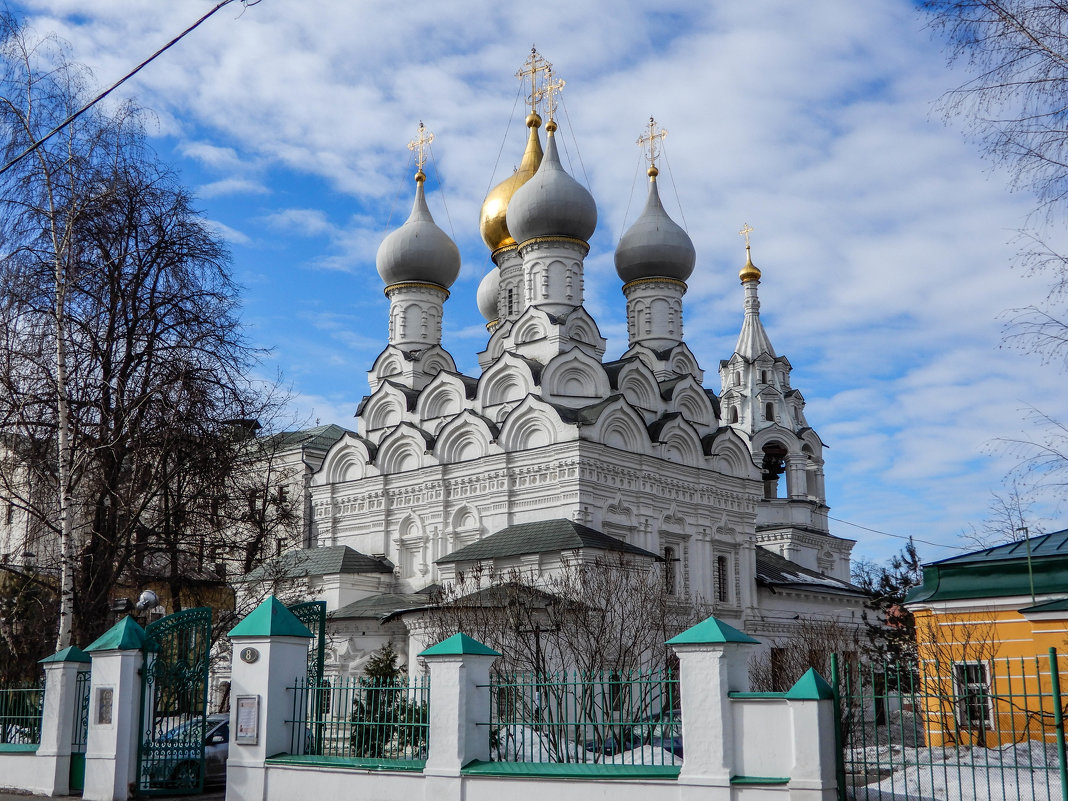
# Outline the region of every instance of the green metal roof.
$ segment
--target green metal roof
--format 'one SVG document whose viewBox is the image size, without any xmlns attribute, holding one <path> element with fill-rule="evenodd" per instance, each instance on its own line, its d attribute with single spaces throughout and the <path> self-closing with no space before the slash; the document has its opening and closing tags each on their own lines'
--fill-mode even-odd
<svg viewBox="0 0 1068 801">
<path fill-rule="evenodd" d="M 1027 557 L 1027 541 L 1020 540 L 923 565 L 923 585 L 911 590 L 904 600 L 906 604 L 935 601 L 1007 597 L 1030 594 L 1033 580 L 1034 593 L 1044 595 L 1062 595 L 1068 585 L 1068 529 L 1030 538 L 1031 559 Z"/>
<path fill-rule="evenodd" d="M 132 617 L 126 616 L 118 622 L 85 649 L 86 653 L 111 650 L 140 650 L 148 639 L 146 632 Z"/>
<path fill-rule="evenodd" d="M 393 565 L 384 559 L 365 555 L 347 546 L 338 546 L 318 547 L 288 551 L 253 570 L 243 577 L 243 581 L 298 578 L 323 575 L 348 574 L 393 573 Z"/>
<path fill-rule="evenodd" d="M 229 637 L 250 636 L 284 636 L 312 638 L 314 636 L 307 626 L 303 623 L 272 594 L 229 632 Z"/>
<path fill-rule="evenodd" d="M 729 643 L 759 644 L 759 641 L 713 616 L 711 616 L 666 642 L 670 645 Z"/>
<path fill-rule="evenodd" d="M 785 698 L 792 700 L 820 700 L 833 699 L 834 695 L 833 689 L 825 679 L 813 668 L 809 668 L 807 672 L 785 693 Z"/>
<path fill-rule="evenodd" d="M 281 445 L 285 447 L 296 447 L 301 446 L 307 449 L 325 451 L 331 447 L 345 435 L 356 433 L 335 424 L 328 424 L 291 432 L 285 432 L 277 435 Z"/>
<path fill-rule="evenodd" d="M 1021 540 L 995 546 L 933 562 L 932 565 L 968 564 L 987 562 L 1001 562 L 1027 558 L 1027 540 Z M 1068 558 L 1068 529 L 1037 536 L 1029 537 L 1031 560 L 1048 557 L 1061 557 Z"/>
<path fill-rule="evenodd" d="M 657 555 L 573 521 L 565 519 L 552 519 L 530 523 L 515 524 L 436 560 L 438 564 L 488 560 L 498 558 L 554 551 L 593 549 L 628 553 L 659 560 Z"/>
<path fill-rule="evenodd" d="M 442 655 L 479 655 L 499 657 L 501 654 L 467 635 L 462 633 L 458 633 L 428 648 L 421 653 L 419 657 Z"/>
<path fill-rule="evenodd" d="M 1068 611 L 1068 598 L 1062 598 L 1022 608 L 1018 610 L 1021 614 L 1045 612 L 1064 612 Z"/>
<path fill-rule="evenodd" d="M 66 662 L 83 663 L 91 663 L 91 657 L 85 652 L 74 646 L 69 646 L 39 661 L 40 664 Z"/>
</svg>

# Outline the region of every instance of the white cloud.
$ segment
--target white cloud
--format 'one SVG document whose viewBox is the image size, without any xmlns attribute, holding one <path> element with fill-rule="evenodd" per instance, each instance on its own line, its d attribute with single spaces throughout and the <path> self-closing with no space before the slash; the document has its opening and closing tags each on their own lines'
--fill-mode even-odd
<svg viewBox="0 0 1068 801">
<path fill-rule="evenodd" d="M 771 340 L 795 365 L 795 383 L 809 401 L 808 418 L 828 443 L 828 483 L 834 515 L 879 529 L 947 541 L 985 512 L 988 494 L 1012 460 L 985 445 L 1021 427 L 1021 409 L 1033 399 L 1068 420 L 1061 375 L 999 345 L 1002 310 L 1042 299 L 1045 285 L 1010 271 L 1013 232 L 1025 219 L 1031 201 L 1006 193 L 1004 176 L 984 165 L 956 130 L 932 118 L 931 103 L 956 81 L 908 0 L 719 3 L 663 2 L 655 12 L 635 0 L 545 3 L 520 8 L 477 0 L 444 4 L 392 5 L 387 13 L 347 0 L 323 0 L 314 4 L 261 3 L 244 11 L 224 10 L 139 75 L 134 89 L 160 115 L 163 133 L 179 138 L 178 153 L 223 177 L 208 186 L 271 190 L 230 209 L 228 221 L 285 250 L 271 282 L 316 300 L 283 298 L 275 318 L 261 322 L 282 344 L 276 357 L 306 396 L 346 412 L 366 390 L 364 372 L 384 342 L 385 302 L 372 264 L 379 241 L 407 215 L 412 189 L 407 143 L 421 118 L 437 136 L 427 189 L 435 219 L 460 245 L 465 265 L 446 308 L 446 341 L 461 368 L 476 373 L 481 326 L 473 292 L 490 261 L 476 229 L 481 197 L 517 163 L 524 139 L 522 102 L 508 125 L 517 90 L 513 74 L 534 40 L 565 77 L 566 122 L 559 138 L 579 180 L 588 175 L 601 221 L 586 267 L 587 308 L 596 316 L 612 357 L 626 347 L 623 302 L 611 257 L 623 219 L 634 220 L 646 191 L 633 142 L 651 113 L 670 131 L 660 190 L 672 216 L 686 220 L 699 254 L 686 302 L 686 333 L 714 388 L 717 361 L 730 354 L 742 315 L 737 273 L 745 254 L 736 231 L 745 220 L 754 225 L 753 257 L 764 272 L 761 297 Z M 203 13 L 202 2 L 35 0 L 21 4 L 74 43 L 74 52 L 108 83 Z M 862 538 L 861 550 L 895 550 L 897 541 Z"/>
</svg>

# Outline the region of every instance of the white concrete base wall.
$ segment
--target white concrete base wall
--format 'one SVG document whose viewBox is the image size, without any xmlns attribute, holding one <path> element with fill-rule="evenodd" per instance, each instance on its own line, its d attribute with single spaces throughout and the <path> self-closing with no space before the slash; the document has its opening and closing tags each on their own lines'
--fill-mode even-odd
<svg viewBox="0 0 1068 801">
<path fill-rule="evenodd" d="M 815 801 L 819 799 L 834 800 L 834 790 L 813 792 L 787 786 L 750 786 L 714 787 L 687 784 L 670 780 L 633 780 L 593 778 L 531 778 L 474 776 L 444 777 L 424 776 L 419 773 L 387 772 L 312 766 L 270 765 L 266 767 L 263 801 L 292 801 L 296 799 L 347 798 L 365 798 L 377 801 L 499 801 L 503 798 L 513 801 L 681 801 Z"/>
<path fill-rule="evenodd" d="M 56 761 L 52 758 L 38 757 L 35 752 L 9 752 L 0 750 L 0 788 L 31 792 L 37 794 L 52 795 Z"/>
</svg>

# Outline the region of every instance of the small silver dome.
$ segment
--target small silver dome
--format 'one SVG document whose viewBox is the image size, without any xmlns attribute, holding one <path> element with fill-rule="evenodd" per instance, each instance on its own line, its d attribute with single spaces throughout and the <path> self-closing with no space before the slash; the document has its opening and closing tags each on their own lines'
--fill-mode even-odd
<svg viewBox="0 0 1068 801">
<path fill-rule="evenodd" d="M 694 246 L 688 234 L 668 216 L 662 205 L 658 191 L 655 172 L 651 169 L 649 193 L 646 204 L 640 216 L 622 237 L 615 251 L 615 262 L 618 275 L 625 283 L 642 278 L 663 277 L 685 281 L 693 272 L 696 256 Z"/>
<path fill-rule="evenodd" d="M 426 203 L 424 194 L 422 172 L 416 176 L 417 185 L 415 198 L 410 216 L 401 227 L 387 235 L 378 249 L 376 263 L 379 274 L 387 286 L 405 282 L 417 282 L 434 284 L 447 289 L 457 278 L 460 268 L 460 255 L 457 247 L 450 237 L 435 224 Z"/>
<path fill-rule="evenodd" d="M 500 279 L 500 269 L 495 267 L 482 278 L 476 293 L 476 300 L 479 311 L 490 324 L 498 319 L 498 298 Z"/>
<path fill-rule="evenodd" d="M 588 241 L 595 229 L 597 220 L 596 204 L 590 193 L 569 175 L 561 165 L 554 135 L 550 131 L 544 157 L 535 175 L 517 190 L 509 202 L 507 212 L 507 226 L 517 243 L 544 236 L 564 236 Z"/>
</svg>

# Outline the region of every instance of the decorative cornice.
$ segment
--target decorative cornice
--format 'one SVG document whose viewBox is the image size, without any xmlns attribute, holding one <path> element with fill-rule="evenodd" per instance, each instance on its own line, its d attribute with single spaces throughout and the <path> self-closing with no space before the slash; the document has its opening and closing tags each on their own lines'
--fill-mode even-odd
<svg viewBox="0 0 1068 801">
<path fill-rule="evenodd" d="M 393 291 L 404 289 L 422 289 L 432 291 L 443 295 L 446 300 L 450 295 L 448 290 L 436 284 L 421 282 L 399 282 L 385 287 L 384 293 L 388 298 Z"/>
<path fill-rule="evenodd" d="M 583 252 L 583 257 L 588 254 L 590 247 L 588 242 L 577 238 L 564 236 L 541 236 L 526 240 L 518 245 L 520 251 L 531 245 L 554 243 L 562 243 L 578 245 Z"/>
<path fill-rule="evenodd" d="M 644 284 L 663 284 L 676 285 L 682 288 L 683 293 L 687 292 L 688 286 L 683 280 L 666 277 L 643 277 L 628 282 L 623 285 L 622 290 L 625 294 L 630 290 Z"/>
</svg>

